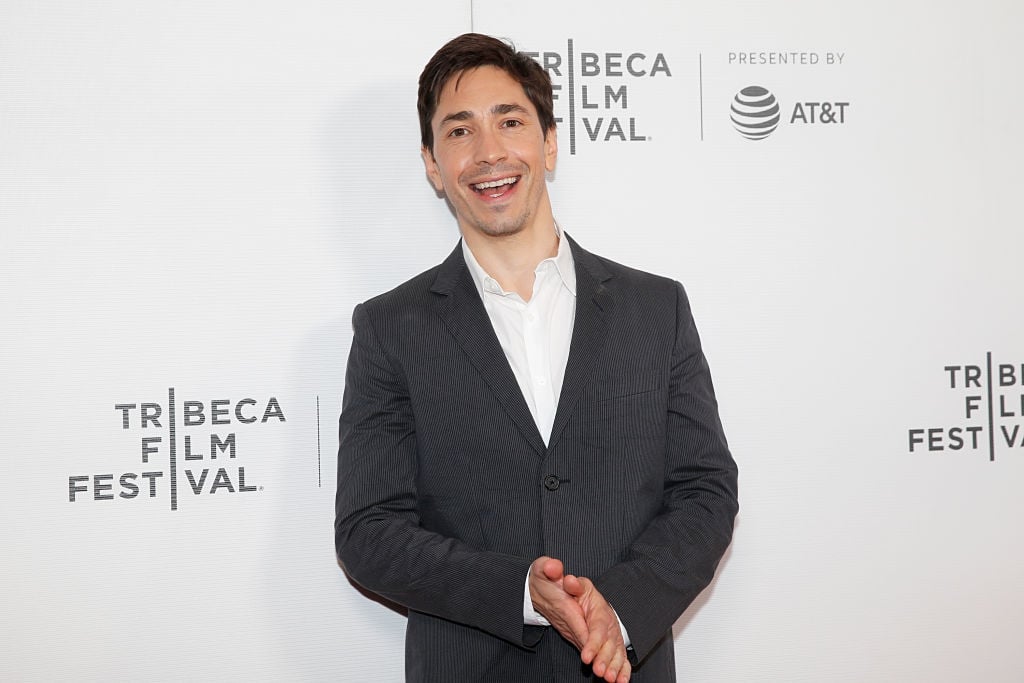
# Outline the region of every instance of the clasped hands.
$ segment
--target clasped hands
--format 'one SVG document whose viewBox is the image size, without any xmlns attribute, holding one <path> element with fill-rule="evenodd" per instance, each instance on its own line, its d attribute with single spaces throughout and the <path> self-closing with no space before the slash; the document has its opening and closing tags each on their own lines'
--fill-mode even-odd
<svg viewBox="0 0 1024 683">
<path fill-rule="evenodd" d="M 530 597 L 536 611 L 543 615 L 560 634 L 580 650 L 582 663 L 590 665 L 594 674 L 608 683 L 629 683 L 631 670 L 618 620 L 613 609 L 588 578 L 565 574 L 562 561 L 544 556 L 534 561 L 530 568 L 529 581 Z"/>
</svg>

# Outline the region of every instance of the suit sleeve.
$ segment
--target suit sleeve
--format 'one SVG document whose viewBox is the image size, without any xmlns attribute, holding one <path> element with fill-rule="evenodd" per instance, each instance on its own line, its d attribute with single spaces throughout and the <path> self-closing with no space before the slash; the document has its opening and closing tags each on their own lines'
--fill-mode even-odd
<svg viewBox="0 0 1024 683">
<path fill-rule="evenodd" d="M 365 304 L 357 307 L 353 317 L 354 337 L 347 368 L 339 432 L 340 440 L 336 502 L 335 541 L 339 561 L 352 579 L 369 590 L 406 607 L 480 629 L 520 646 L 534 646 L 542 629 L 523 626 L 523 581 L 532 562 L 525 558 L 478 550 L 460 541 L 420 528 L 417 504 L 417 445 L 416 422 L 403 373 L 379 342 Z"/>
<path fill-rule="evenodd" d="M 629 634 L 637 662 L 643 660 L 693 600 L 710 582 L 720 559 L 730 543 L 737 505 L 737 468 L 730 454 L 720 420 L 710 374 L 683 287 L 677 283 L 676 325 L 667 400 L 665 472 L 662 508 L 626 551 L 624 559 L 595 580 L 595 585 L 616 611 Z"/>
</svg>

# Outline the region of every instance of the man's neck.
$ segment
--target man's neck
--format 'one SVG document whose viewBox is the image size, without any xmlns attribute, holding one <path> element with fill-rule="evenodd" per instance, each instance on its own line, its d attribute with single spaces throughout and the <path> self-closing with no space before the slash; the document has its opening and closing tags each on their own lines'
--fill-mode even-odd
<svg viewBox="0 0 1024 683">
<path fill-rule="evenodd" d="M 541 228 L 523 231 L 513 235 L 491 237 L 467 230 L 463 232 L 463 236 L 474 257 L 487 274 L 494 278 L 505 291 L 514 291 L 525 301 L 529 301 L 532 296 L 536 269 L 540 262 L 557 255 L 559 239 L 552 219 L 547 229 Z"/>
</svg>

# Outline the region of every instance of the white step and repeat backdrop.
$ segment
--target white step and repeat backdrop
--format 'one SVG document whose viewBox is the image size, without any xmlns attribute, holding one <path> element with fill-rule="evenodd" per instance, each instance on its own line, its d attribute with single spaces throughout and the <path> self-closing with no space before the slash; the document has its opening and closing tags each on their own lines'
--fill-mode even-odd
<svg viewBox="0 0 1024 683">
<path fill-rule="evenodd" d="M 443 41 L 470 29 L 510 38 L 547 66 L 555 83 L 561 157 L 551 188 L 558 218 L 586 247 L 623 262 L 678 278 L 688 287 L 716 379 L 724 420 L 741 472 L 741 510 L 734 542 L 713 585 L 676 624 L 677 667 L 684 681 L 1024 681 L 1024 555 L 1018 521 L 1024 516 L 1024 267 L 1020 204 L 1024 59 L 1018 45 L 1024 5 L 1007 1 L 823 3 L 458 1 L 365 3 L 241 1 L 150 3 L 105 1 L 0 3 L 0 496 L 3 600 L 1 680 L 401 680 L 404 617 L 354 589 L 336 565 L 331 542 L 337 421 L 353 305 L 442 260 L 458 237 L 451 215 L 430 189 L 419 160 L 414 88 L 420 68 Z M 778 117 L 750 115 L 775 106 Z"/>
</svg>

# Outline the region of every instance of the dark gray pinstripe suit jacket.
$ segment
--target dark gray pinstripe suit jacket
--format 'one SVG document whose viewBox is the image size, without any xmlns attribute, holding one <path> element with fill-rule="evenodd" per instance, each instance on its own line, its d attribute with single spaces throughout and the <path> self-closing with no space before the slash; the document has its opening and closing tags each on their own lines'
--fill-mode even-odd
<svg viewBox="0 0 1024 683">
<path fill-rule="evenodd" d="M 405 668 L 409 681 L 591 681 L 575 649 L 550 628 L 522 626 L 523 584 L 532 559 L 545 554 L 564 560 L 567 572 L 591 577 L 625 624 L 640 664 L 632 676 L 635 683 L 675 681 L 671 625 L 710 580 L 730 540 L 736 511 L 736 470 L 721 427 L 710 376 L 682 286 L 670 280 L 628 268 L 586 252 L 570 239 L 577 270 L 577 307 L 570 352 L 549 446 L 545 447 L 457 246 L 443 264 L 356 308 L 341 420 L 335 529 L 338 556 L 347 573 L 362 586 L 409 608 Z"/>
</svg>

